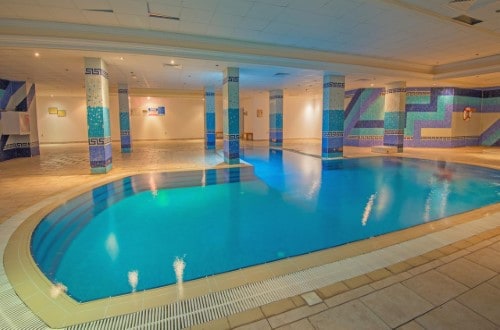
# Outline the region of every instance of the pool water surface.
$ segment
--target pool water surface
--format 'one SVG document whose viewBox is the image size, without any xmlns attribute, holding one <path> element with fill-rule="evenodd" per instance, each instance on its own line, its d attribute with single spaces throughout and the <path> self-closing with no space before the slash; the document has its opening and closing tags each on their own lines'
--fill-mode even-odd
<svg viewBox="0 0 500 330">
<path fill-rule="evenodd" d="M 67 288 L 67 293 L 77 301 L 84 302 L 172 284 L 178 280 L 174 267 L 174 260 L 181 260 L 182 279 L 186 281 L 320 250 L 388 233 L 499 202 L 500 198 L 500 171 L 465 165 L 395 157 L 378 157 L 324 161 L 318 158 L 291 152 L 256 148 L 243 151 L 242 159 L 254 166 L 250 167 L 171 173 L 144 174 L 125 178 L 95 189 L 76 198 L 59 207 L 42 220 L 33 234 L 31 244 L 33 258 L 45 275 L 54 283 L 60 283 Z"/>
</svg>

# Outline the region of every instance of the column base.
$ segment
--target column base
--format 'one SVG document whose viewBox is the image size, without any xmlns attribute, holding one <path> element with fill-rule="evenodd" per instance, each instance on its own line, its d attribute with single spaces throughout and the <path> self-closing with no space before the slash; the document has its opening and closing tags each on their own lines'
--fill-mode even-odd
<svg viewBox="0 0 500 330">
<path fill-rule="evenodd" d="M 105 167 L 99 167 L 91 168 L 91 174 L 105 174 L 111 171 L 112 168 L 112 164 L 110 164 Z"/>
<path fill-rule="evenodd" d="M 121 151 L 123 153 L 130 153 L 132 152 L 132 148 L 122 148 Z"/>
<path fill-rule="evenodd" d="M 230 165 L 238 164 L 240 163 L 240 159 L 238 158 L 228 158 L 224 157 L 224 162 Z"/>
</svg>

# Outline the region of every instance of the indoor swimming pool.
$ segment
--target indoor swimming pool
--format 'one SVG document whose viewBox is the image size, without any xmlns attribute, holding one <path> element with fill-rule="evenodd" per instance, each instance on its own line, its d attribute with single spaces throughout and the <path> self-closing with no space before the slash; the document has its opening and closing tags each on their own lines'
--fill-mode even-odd
<svg viewBox="0 0 500 330">
<path fill-rule="evenodd" d="M 142 174 L 125 178 L 94 189 L 62 205 L 46 216 L 37 227 L 31 238 L 31 250 L 35 262 L 50 281 L 64 288 L 73 299 L 83 302 L 140 291 L 213 275 L 300 255 L 384 234 L 499 202 L 500 198 L 500 171 L 460 164 L 394 157 L 378 157 L 324 161 L 318 158 L 293 152 L 256 148 L 242 152 L 242 159 L 253 166 L 236 167 L 195 171 Z"/>
</svg>

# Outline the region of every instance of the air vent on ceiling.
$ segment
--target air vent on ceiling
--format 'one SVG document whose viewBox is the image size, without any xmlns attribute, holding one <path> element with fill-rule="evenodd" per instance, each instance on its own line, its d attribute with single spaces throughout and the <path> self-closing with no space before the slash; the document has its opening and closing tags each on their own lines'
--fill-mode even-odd
<svg viewBox="0 0 500 330">
<path fill-rule="evenodd" d="M 283 76 L 287 76 L 291 74 L 290 73 L 282 72 L 277 72 L 279 73 L 275 73 L 274 76 L 279 77 Z"/>
<path fill-rule="evenodd" d="M 110 13 L 114 13 L 114 10 L 112 9 L 84 9 L 85 11 L 96 12 Z"/>
<path fill-rule="evenodd" d="M 476 19 L 467 15 L 462 15 L 458 16 L 453 18 L 453 19 L 466 24 L 471 25 L 471 26 L 482 22 L 482 20 Z"/>
<path fill-rule="evenodd" d="M 154 18 L 158 18 L 170 20 L 174 20 L 179 21 L 180 19 L 179 17 L 166 15 L 161 13 L 151 12 L 149 2 L 146 2 L 147 6 L 148 16 Z"/>
</svg>

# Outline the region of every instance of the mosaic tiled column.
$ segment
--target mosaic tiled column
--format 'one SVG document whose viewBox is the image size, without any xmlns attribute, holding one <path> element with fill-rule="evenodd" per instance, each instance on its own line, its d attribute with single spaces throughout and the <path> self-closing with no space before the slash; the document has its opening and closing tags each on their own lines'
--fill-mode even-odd
<svg viewBox="0 0 500 330">
<path fill-rule="evenodd" d="M 283 90 L 271 90 L 269 97 L 269 107 L 270 111 L 269 116 L 269 123 L 270 127 L 269 132 L 269 142 L 271 147 L 282 147 L 283 139 Z"/>
<path fill-rule="evenodd" d="M 206 87 L 205 90 L 205 148 L 208 150 L 214 150 L 216 145 L 216 135 L 215 130 L 216 126 L 215 117 L 215 89 L 212 87 Z"/>
<path fill-rule="evenodd" d="M 345 77 L 343 76 L 325 75 L 323 82 L 323 104 L 322 127 L 322 158 L 326 159 L 330 158 L 341 157 L 343 156 L 343 142 L 344 120 L 344 104 L 345 82 Z"/>
<path fill-rule="evenodd" d="M 384 120 L 384 146 L 391 146 L 396 147 L 398 152 L 403 152 L 404 133 L 405 123 L 406 118 L 405 114 L 406 98 L 406 86 L 405 82 L 394 82 L 386 86 L 385 93 Z"/>
<path fill-rule="evenodd" d="M 87 102 L 87 113 L 88 135 L 91 173 L 106 173 L 110 171 L 112 167 L 112 155 L 109 108 L 108 73 L 104 62 L 99 58 L 85 58 L 85 82 Z"/>
<path fill-rule="evenodd" d="M 223 88 L 223 143 L 224 161 L 229 164 L 238 164 L 240 155 L 239 136 L 240 132 L 239 123 L 240 110 L 239 109 L 239 68 L 228 68 L 224 71 Z"/>
<path fill-rule="evenodd" d="M 132 149 L 130 130 L 130 109 L 129 105 L 128 84 L 119 84 L 118 87 L 119 114 L 120 128 L 121 150 L 122 153 L 131 153 Z"/>
</svg>

